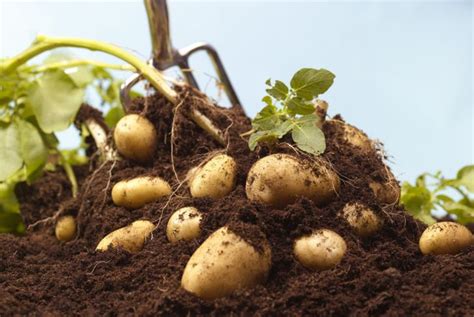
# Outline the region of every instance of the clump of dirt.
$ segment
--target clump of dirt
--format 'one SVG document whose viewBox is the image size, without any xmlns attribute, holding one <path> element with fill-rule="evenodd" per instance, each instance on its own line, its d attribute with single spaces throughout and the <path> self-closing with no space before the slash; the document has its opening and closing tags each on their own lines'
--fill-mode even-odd
<svg viewBox="0 0 474 317">
<path fill-rule="evenodd" d="M 400 206 L 378 203 L 368 185 L 371 180 L 384 180 L 385 165 L 381 154 L 376 151 L 367 155 L 343 141 L 339 130 L 327 123 L 323 129 L 327 139 L 327 149 L 323 156 L 336 170 L 342 181 L 337 199 L 324 206 L 317 206 L 311 201 L 303 198 L 284 208 L 275 208 L 249 201 L 245 193 L 246 176 L 251 166 L 258 158 L 274 152 L 295 153 L 292 147 L 284 145 L 250 152 L 246 140 L 239 135 L 250 129 L 250 121 L 239 106 L 230 109 L 209 107 L 201 94 L 191 89 L 183 89 L 180 93 L 182 103 L 175 108 L 159 95 L 137 99 L 129 112 L 143 113 L 155 124 L 160 141 L 153 162 L 143 165 L 124 160 L 102 164 L 91 163 L 91 171 L 83 167 L 80 179 L 81 189 L 77 199 L 72 199 L 67 179 L 61 172 L 49 173 L 33 185 L 19 188 L 23 217 L 27 225 L 50 216 L 62 208 L 63 212 L 77 216 L 80 234 L 73 242 L 61 243 L 55 239 L 51 223 L 37 226 L 22 237 L 0 235 L 0 300 L 1 314 L 8 315 L 211 315 L 283 315 L 360 316 L 387 315 L 391 316 L 434 315 L 468 316 L 474 314 L 474 246 L 457 255 L 423 256 L 418 249 L 418 239 L 425 226 L 406 214 Z M 272 269 L 266 282 L 252 289 L 241 289 L 227 297 L 205 302 L 180 288 L 180 279 L 187 261 L 199 245 L 213 232 L 225 225 L 259 249 L 264 234 L 272 249 Z M 185 182 L 185 175 L 189 169 L 217 152 L 225 152 L 236 160 L 238 167 L 236 188 L 223 199 L 191 198 Z M 293 240 L 318 228 L 326 228 L 336 231 L 346 240 L 348 250 L 341 263 L 333 269 L 320 272 L 309 271 L 299 264 L 292 255 Z M 140 175 L 153 175 L 162 177 L 170 182 L 175 190 L 172 199 L 163 199 L 134 210 L 113 205 L 110 193 L 112 185 L 121 180 Z M 97 244 L 105 235 L 138 219 L 148 219 L 157 224 L 157 229 L 142 251 L 131 255 L 121 249 L 100 253 L 94 251 Z M 168 242 L 165 231 L 167 221 L 175 209 L 192 205 L 203 213 L 201 236 L 195 240 L 173 244 Z M 337 215 L 347 202 L 361 202 L 372 208 L 384 221 L 384 229 L 369 238 L 361 239 Z M 192 122 L 188 116 L 191 107 L 197 107 L 227 133 L 228 147 L 222 147 Z"/>
</svg>

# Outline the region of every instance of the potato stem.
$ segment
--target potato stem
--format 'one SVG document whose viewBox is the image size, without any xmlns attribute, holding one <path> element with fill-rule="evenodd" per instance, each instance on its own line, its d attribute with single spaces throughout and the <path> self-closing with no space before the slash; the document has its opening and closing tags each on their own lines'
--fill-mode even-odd
<svg viewBox="0 0 474 317">
<path fill-rule="evenodd" d="M 197 109 L 193 109 L 190 115 L 192 120 L 200 127 L 208 133 L 219 143 L 224 146 L 226 145 L 226 141 L 224 136 L 221 130 L 215 126 L 211 120 Z"/>
</svg>

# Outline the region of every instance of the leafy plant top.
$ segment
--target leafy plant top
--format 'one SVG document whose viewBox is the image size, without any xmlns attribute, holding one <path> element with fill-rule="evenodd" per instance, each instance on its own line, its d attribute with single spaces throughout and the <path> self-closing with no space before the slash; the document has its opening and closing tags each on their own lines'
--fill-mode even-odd
<svg viewBox="0 0 474 317">
<path fill-rule="evenodd" d="M 252 121 L 252 125 L 253 129 L 249 139 L 249 146 L 251 150 L 254 150 L 258 144 L 267 143 L 273 143 L 290 133 L 293 140 L 298 148 L 310 154 L 318 155 L 324 152 L 326 145 L 324 135 L 320 128 L 320 121 L 322 120 L 315 112 L 314 99 L 328 90 L 333 83 L 335 75 L 329 71 L 324 69 L 303 68 L 296 72 L 291 79 L 289 87 L 279 79 L 274 82 L 269 78 L 266 82 L 267 87 L 266 91 L 268 95 L 264 96 L 262 100 L 265 104 L 264 108 L 260 111 Z"/>
<path fill-rule="evenodd" d="M 436 221 L 432 214 L 435 209 L 440 208 L 453 217 L 461 224 L 474 223 L 474 165 L 469 165 L 460 169 L 455 178 L 450 179 L 443 176 L 441 172 L 433 174 L 428 173 L 420 174 L 413 185 L 408 182 L 403 182 L 401 193 L 401 202 L 412 216 L 427 224 L 435 223 Z"/>
</svg>

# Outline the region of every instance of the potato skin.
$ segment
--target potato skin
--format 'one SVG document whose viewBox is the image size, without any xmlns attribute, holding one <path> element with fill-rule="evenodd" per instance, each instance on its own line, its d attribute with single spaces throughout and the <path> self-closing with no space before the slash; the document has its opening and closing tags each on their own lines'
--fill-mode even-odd
<svg viewBox="0 0 474 317">
<path fill-rule="evenodd" d="M 238 289 L 252 287 L 265 280 L 270 269 L 271 263 L 271 251 L 269 245 L 265 245 L 263 253 L 259 253 L 255 248 L 250 245 L 241 238 L 232 232 L 226 227 L 222 227 L 209 236 L 190 258 L 184 270 L 181 282 L 182 287 L 186 290 L 204 299 L 214 299 L 228 295 Z"/>
<path fill-rule="evenodd" d="M 131 253 L 135 253 L 140 251 L 143 247 L 145 241 L 155 228 L 155 226 L 152 222 L 145 220 L 137 220 L 129 225 L 111 232 L 100 241 L 96 248 L 96 251 L 106 251 L 109 247 L 114 248 L 120 247 L 127 251 Z"/>
<path fill-rule="evenodd" d="M 157 200 L 162 197 L 170 195 L 172 191 L 170 185 L 166 181 L 159 177 L 142 176 L 131 179 L 122 181 L 115 184 L 112 189 L 112 199 L 115 205 L 125 207 L 129 209 L 134 209 L 142 207 L 146 204 Z"/>
<path fill-rule="evenodd" d="M 419 244 L 420 249 L 423 254 L 433 254 L 437 255 L 442 254 L 455 254 L 468 247 L 474 243 L 474 237 L 470 230 L 466 227 L 460 224 L 452 222 L 439 222 L 428 226 L 420 237 Z"/>
<path fill-rule="evenodd" d="M 120 119 L 115 128 L 114 133 L 114 141 L 119 153 L 128 159 L 140 162 L 146 162 L 151 160 L 155 152 L 157 145 L 157 136 L 156 129 L 150 121 L 144 117 L 136 114 L 129 114 Z"/>
<path fill-rule="evenodd" d="M 167 224 L 167 229 L 166 233 L 168 239 L 172 244 L 181 240 L 191 240 L 199 236 L 201 232 L 200 227 L 200 223 L 202 219 L 202 215 L 196 208 L 192 207 L 184 207 L 174 212 L 170 218 Z"/>
<path fill-rule="evenodd" d="M 73 240 L 76 234 L 76 222 L 73 216 L 69 215 L 65 216 L 63 216 L 58 219 L 56 223 L 55 230 L 55 234 L 56 238 L 60 241 L 67 242 Z"/>
<path fill-rule="evenodd" d="M 389 205 L 398 203 L 400 196 L 400 188 L 397 182 L 393 179 L 388 181 L 389 182 L 382 183 L 374 181 L 370 182 L 369 186 L 374 194 L 374 195 L 378 202 Z"/>
<path fill-rule="evenodd" d="M 328 124 L 336 126 L 337 128 L 341 130 L 344 140 L 348 143 L 354 147 L 361 149 L 363 152 L 367 152 L 372 151 L 374 147 L 371 141 L 366 134 L 357 128 L 349 124 L 336 119 L 332 119 L 327 121 Z"/>
<path fill-rule="evenodd" d="M 237 169 L 237 164 L 233 158 L 224 154 L 218 154 L 202 166 L 190 172 L 189 186 L 192 197 L 198 198 L 207 197 L 216 199 L 224 197 L 232 191 L 235 185 Z"/>
<path fill-rule="evenodd" d="M 347 203 L 344 207 L 342 211 L 341 215 L 348 223 L 358 235 L 362 237 L 366 237 L 370 236 L 382 228 L 383 223 L 380 217 L 376 215 L 374 211 L 368 207 L 360 203 L 356 202 L 357 203 Z"/>
<path fill-rule="evenodd" d="M 277 207 L 283 207 L 294 202 L 301 196 L 306 197 L 314 201 L 318 204 L 323 204 L 329 201 L 335 196 L 340 184 L 339 178 L 336 173 L 321 161 L 320 164 L 301 160 L 293 156 L 286 154 L 274 154 L 262 158 L 255 163 L 249 171 L 246 183 L 246 193 L 249 200 L 257 201 Z"/>
<path fill-rule="evenodd" d="M 326 229 L 315 230 L 312 234 L 297 239 L 294 244 L 294 254 L 297 260 L 304 266 L 313 270 L 324 270 L 332 268 L 340 262 L 347 249 L 346 243 L 342 237 L 333 231 Z"/>
</svg>

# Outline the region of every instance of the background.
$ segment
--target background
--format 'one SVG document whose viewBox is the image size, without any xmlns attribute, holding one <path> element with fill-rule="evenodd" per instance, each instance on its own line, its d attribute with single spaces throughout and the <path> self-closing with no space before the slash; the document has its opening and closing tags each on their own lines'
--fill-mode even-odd
<svg viewBox="0 0 474 317">
<path fill-rule="evenodd" d="M 420 172 L 442 170 L 448 176 L 454 176 L 455 171 L 462 166 L 474 163 L 473 62 L 473 5 L 471 1 L 264 1 L 169 1 L 172 37 L 175 46 L 179 48 L 197 41 L 208 41 L 217 48 L 247 113 L 252 116 L 260 109 L 266 78 L 279 79 L 288 82 L 294 72 L 302 67 L 327 68 L 336 74 L 335 83 L 323 97 L 330 103 L 330 115 L 341 113 L 345 119 L 384 143 L 394 172 L 402 180 L 413 180 Z M 12 1 L 0 0 L 0 57 L 11 56 L 28 46 L 39 33 L 58 36 L 76 36 L 108 41 L 133 50 L 144 58 L 149 57 L 151 47 L 146 16 L 142 1 Z M 191 65 L 200 72 L 200 80 L 211 94 L 212 86 L 204 72 L 212 73 L 212 69 L 203 56 L 198 56 Z M 61 139 L 68 144 L 77 144 L 76 136 L 69 131 L 62 134 Z M 85 51 L 74 51 L 75 55 L 87 56 L 95 54 Z M 110 61 L 114 60 L 96 53 L 103 60 Z"/>
</svg>

